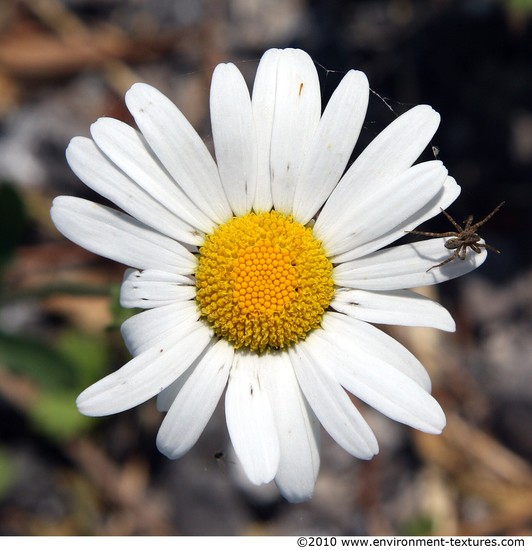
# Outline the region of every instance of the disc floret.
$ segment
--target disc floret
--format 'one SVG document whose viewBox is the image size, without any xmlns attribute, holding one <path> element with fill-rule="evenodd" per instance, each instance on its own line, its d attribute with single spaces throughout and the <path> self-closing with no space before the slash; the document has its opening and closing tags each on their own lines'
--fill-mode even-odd
<svg viewBox="0 0 532 550">
<path fill-rule="evenodd" d="M 217 335 L 228 340 L 237 348 L 248 348 L 253 351 L 263 352 L 267 349 L 281 349 L 305 338 L 306 334 L 319 325 L 323 314 L 333 296 L 332 264 L 326 256 L 320 242 L 314 236 L 311 229 L 276 211 L 265 213 L 253 213 L 233 218 L 220 226 L 208 236 L 200 249 L 198 267 L 196 272 L 197 300 L 202 315 L 209 321 Z"/>
</svg>

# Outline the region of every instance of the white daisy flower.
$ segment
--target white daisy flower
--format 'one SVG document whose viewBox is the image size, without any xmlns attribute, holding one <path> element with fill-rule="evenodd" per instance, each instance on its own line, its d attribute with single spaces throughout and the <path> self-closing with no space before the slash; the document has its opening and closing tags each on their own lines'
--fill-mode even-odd
<svg viewBox="0 0 532 550">
<path fill-rule="evenodd" d="M 318 74 L 310 57 L 303 50 L 271 50 L 260 61 L 251 96 L 242 75 L 234 64 L 221 64 L 214 70 L 210 94 L 210 110 L 216 160 L 176 106 L 155 88 L 137 83 L 126 93 L 126 103 L 140 132 L 117 120 L 102 118 L 91 126 L 92 139 L 74 137 L 66 153 L 71 168 L 86 185 L 121 208 L 121 212 L 75 197 L 56 197 L 51 214 L 56 227 L 69 239 L 91 251 L 127 265 L 120 298 L 124 306 L 146 309 L 123 323 L 122 333 L 133 360 L 84 391 L 76 402 L 81 413 L 92 416 L 109 415 L 132 408 L 157 395 L 158 408 L 166 413 L 156 441 L 160 451 L 170 458 L 179 458 L 195 444 L 225 390 L 225 413 L 230 438 L 246 475 L 255 485 L 274 481 L 286 499 L 295 502 L 311 498 L 319 467 L 319 424 L 350 454 L 365 460 L 378 453 L 377 439 L 348 396 L 348 391 L 390 418 L 429 433 L 440 433 L 445 424 L 445 414 L 432 396 L 428 373 L 413 355 L 392 338 L 369 323 L 429 326 L 452 332 L 456 326 L 444 307 L 407 289 L 449 280 L 475 269 L 485 260 L 486 251 L 427 271 L 450 255 L 441 237 L 383 249 L 456 200 L 461 189 L 438 159 L 413 165 L 431 140 L 441 117 L 430 106 L 416 106 L 392 122 L 346 170 L 365 117 L 369 94 L 367 77 L 354 69 L 346 74 L 322 113 Z"/>
</svg>

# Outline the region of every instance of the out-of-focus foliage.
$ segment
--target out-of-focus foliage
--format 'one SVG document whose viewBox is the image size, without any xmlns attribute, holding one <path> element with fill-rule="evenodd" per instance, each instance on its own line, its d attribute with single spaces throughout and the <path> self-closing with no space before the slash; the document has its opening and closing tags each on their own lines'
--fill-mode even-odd
<svg viewBox="0 0 532 550">
<path fill-rule="evenodd" d="M 76 396 L 85 388 L 99 378 L 103 376 L 105 367 L 109 362 L 109 356 L 105 341 L 100 338 L 78 332 L 66 331 L 59 336 L 56 349 L 44 351 L 43 356 L 48 355 L 51 360 L 53 354 L 58 360 L 58 364 L 50 370 L 48 383 L 44 382 L 40 385 L 43 391 L 38 395 L 28 412 L 31 419 L 38 430 L 53 438 L 66 439 L 76 435 L 92 424 L 92 420 L 78 413 L 74 406 Z M 30 371 L 36 370 L 32 367 L 40 361 L 41 357 L 33 357 L 33 361 L 26 364 Z"/>
<path fill-rule="evenodd" d="M 4 447 L 0 447 L 0 498 L 11 486 L 15 476 L 15 470 L 11 455 Z"/>
<path fill-rule="evenodd" d="M 0 362 L 15 374 L 29 378 L 38 386 L 46 391 L 53 391 L 63 388 L 73 388 L 76 384 L 76 373 L 71 362 L 58 351 L 46 343 L 20 335 L 0 334 Z"/>
<path fill-rule="evenodd" d="M 528 15 L 532 13 L 532 0 L 506 0 L 506 7 L 509 12 L 518 15 Z"/>
<path fill-rule="evenodd" d="M 52 343 L 21 334 L 12 334 L 0 333 L 0 364 L 11 373 L 34 384 L 37 389 L 34 397 L 28 404 L 26 413 L 37 430 L 50 437 L 62 439 L 74 436 L 91 424 L 90 420 L 78 413 L 74 405 L 76 396 L 85 388 L 105 374 L 105 369 L 109 362 L 108 345 L 102 337 L 66 329 L 57 336 Z"/>
</svg>

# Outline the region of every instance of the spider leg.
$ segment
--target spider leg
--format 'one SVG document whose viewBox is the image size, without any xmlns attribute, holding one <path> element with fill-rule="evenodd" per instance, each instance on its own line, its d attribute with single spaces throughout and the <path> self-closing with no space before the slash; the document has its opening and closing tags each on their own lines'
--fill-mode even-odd
<svg viewBox="0 0 532 550">
<path fill-rule="evenodd" d="M 461 244 L 457 250 L 457 253 L 461 260 L 465 260 L 467 253 L 467 245 L 465 244 Z"/>
<path fill-rule="evenodd" d="M 464 231 L 460 225 L 443 209 L 441 209 L 441 211 L 447 218 L 457 230 L 460 234 L 461 233 Z"/>
<path fill-rule="evenodd" d="M 464 222 L 465 226 L 464 227 L 464 232 L 465 232 L 471 229 L 471 227 L 473 220 L 473 215 L 469 215 Z"/>
<path fill-rule="evenodd" d="M 449 256 L 447 259 L 442 262 L 427 269 L 427 273 L 428 272 L 435 268 L 441 267 L 449 263 L 454 260 L 458 257 L 458 250 L 456 250 L 453 255 Z"/>
<path fill-rule="evenodd" d="M 503 201 L 489 214 L 483 219 L 475 224 L 470 228 L 471 230 L 476 231 L 476 229 L 488 221 L 505 203 L 505 201 Z"/>
<path fill-rule="evenodd" d="M 482 247 L 483 247 L 497 254 L 500 254 L 500 251 L 496 249 L 492 246 L 486 243 L 481 243 L 477 246 Z"/>
<path fill-rule="evenodd" d="M 436 237 L 457 237 L 458 235 L 457 233 L 453 232 L 437 233 L 412 230 L 413 231 L 406 231 L 407 233 L 419 235 L 423 236 Z"/>
</svg>

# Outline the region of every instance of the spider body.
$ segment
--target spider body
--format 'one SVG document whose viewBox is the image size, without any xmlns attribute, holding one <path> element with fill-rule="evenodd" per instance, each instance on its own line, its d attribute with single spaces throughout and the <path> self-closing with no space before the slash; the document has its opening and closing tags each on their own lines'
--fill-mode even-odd
<svg viewBox="0 0 532 550">
<path fill-rule="evenodd" d="M 448 250 L 454 250 L 453 254 L 448 258 L 442 262 L 429 268 L 427 271 L 445 265 L 458 258 L 465 261 L 469 247 L 477 254 L 481 253 L 483 247 L 495 253 L 499 254 L 501 252 L 486 243 L 480 243 L 481 238 L 476 231 L 485 223 L 503 206 L 504 202 L 501 202 L 493 211 L 480 221 L 474 224 L 472 215 L 468 216 L 464 223 L 464 227 L 460 226 L 443 208 L 442 212 L 452 224 L 457 231 L 440 233 L 417 231 L 409 231 L 409 233 L 414 234 L 432 237 L 450 237 L 446 241 L 444 245 Z"/>
</svg>

